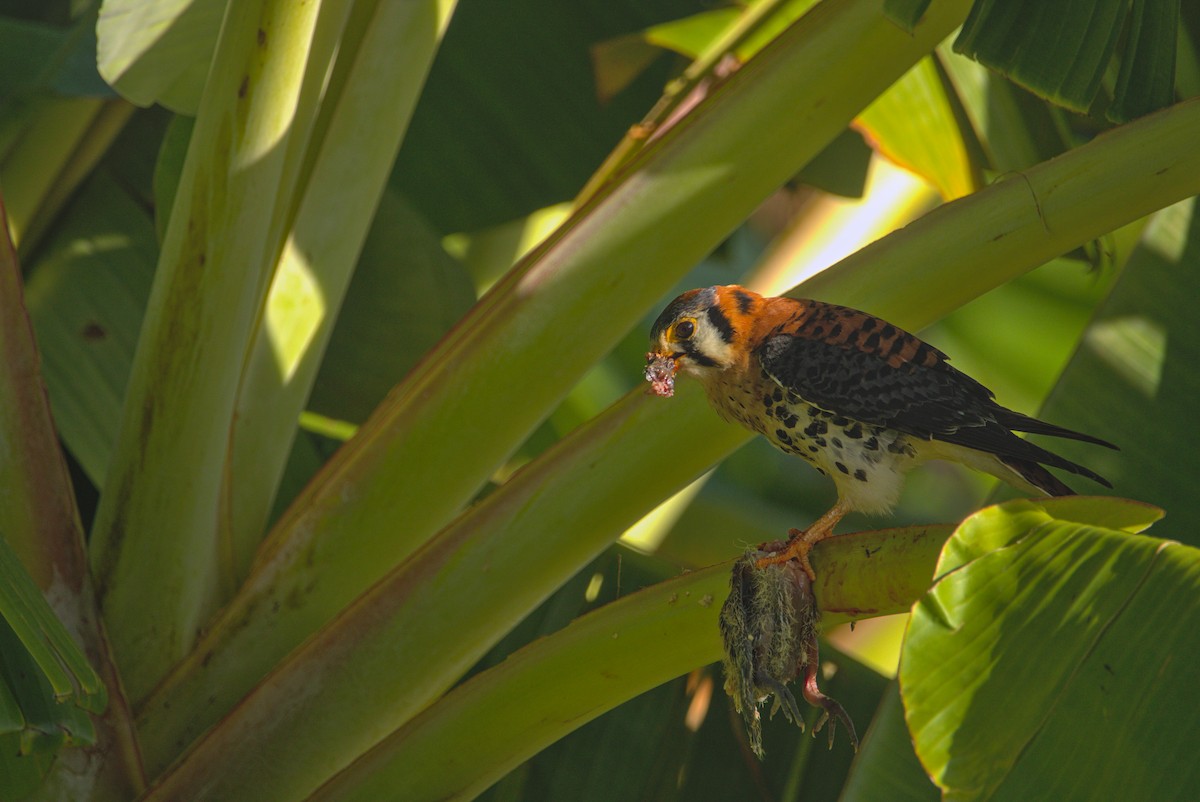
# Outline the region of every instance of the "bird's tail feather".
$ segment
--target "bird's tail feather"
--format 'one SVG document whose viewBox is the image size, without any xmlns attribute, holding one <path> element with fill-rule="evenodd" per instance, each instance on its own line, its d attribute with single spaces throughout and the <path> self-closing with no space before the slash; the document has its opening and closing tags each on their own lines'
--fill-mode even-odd
<svg viewBox="0 0 1200 802">
<path fill-rule="evenodd" d="M 1055 477 L 1045 468 L 1036 462 L 1008 457 L 999 457 L 1000 462 L 1017 474 L 1026 483 L 1050 496 L 1062 496 L 1075 495 L 1075 491 L 1067 485 Z M 1094 477 L 1107 486 L 1107 482 L 1098 477 Z"/>
<path fill-rule="evenodd" d="M 998 422 L 1011 430 L 1057 437 L 1085 442 L 1102 446 L 1115 450 L 1119 450 L 1118 446 L 1099 438 L 1049 423 L 1006 408 L 1001 408 L 1003 413 Z"/>
<path fill-rule="evenodd" d="M 1008 453 L 996 453 L 1002 461 L 1036 486 L 1052 495 L 1062 495 L 1073 494 L 1071 490 L 1047 472 L 1039 463 L 1086 477 L 1108 488 L 1112 487 L 1111 483 L 1099 474 L 1079 464 L 1046 449 L 1026 439 L 1014 438 L 1014 448 Z M 1046 478 L 1049 482 L 1044 485 L 1026 477 L 1026 471 Z M 1051 492 L 1052 487 L 1066 492 Z M 1054 428 L 1050 424 L 1045 425 Z"/>
</svg>

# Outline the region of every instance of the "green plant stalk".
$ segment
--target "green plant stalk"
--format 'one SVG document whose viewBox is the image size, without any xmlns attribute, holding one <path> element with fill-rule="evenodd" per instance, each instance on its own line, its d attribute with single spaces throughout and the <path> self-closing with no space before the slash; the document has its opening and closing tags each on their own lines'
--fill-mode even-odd
<svg viewBox="0 0 1200 802">
<path fill-rule="evenodd" d="M 323 786 L 313 799 L 370 800 L 390 796 L 408 799 L 470 799 L 516 766 L 580 726 L 629 699 L 690 670 L 721 659 L 717 614 L 728 593 L 730 561 L 657 584 L 578 619 L 561 631 L 526 646 L 495 667 L 463 683 Z M 813 590 L 826 627 L 861 618 L 905 612 L 928 587 L 941 546 L 954 529 L 947 525 L 854 533 L 822 542 L 812 554 L 818 577 Z"/>
<path fill-rule="evenodd" d="M 639 424 L 662 407 L 635 393 L 554 447 L 551 452 L 512 477 L 503 489 L 471 508 L 457 522 L 395 570 L 335 620 L 348 623 L 326 628 L 270 676 L 198 745 L 164 788 L 184 788 L 201 768 L 247 737 L 254 739 L 283 724 L 269 739 L 282 751 L 267 760 L 271 769 L 243 767 L 258 778 L 245 776 L 235 757 L 222 772 L 234 788 L 263 782 L 267 788 L 295 782 L 294 793 L 315 787 L 433 700 L 502 635 L 558 586 L 550 577 L 566 578 L 609 545 L 618 533 L 670 491 L 656 476 L 670 474 L 671 451 L 645 449 L 637 433 L 645 428 Z M 205 728 L 209 714 L 202 709 L 203 718 L 176 715 L 173 704 L 144 719 L 141 728 L 152 767 L 162 764 Z M 306 739 L 307 747 L 290 740 L 312 713 L 322 732 L 334 716 L 350 728 L 333 745 L 319 737 Z M 631 464 L 647 474 L 631 495 L 617 504 L 612 486 L 624 484 Z M 730 441 L 741 441 L 740 431 L 729 427 L 707 444 L 712 461 L 730 450 Z M 374 675 L 385 652 L 389 680 Z M 286 702 L 298 682 L 309 690 Z M 438 642 L 432 652 L 415 645 Z M 354 679 L 341 673 L 344 668 L 356 673 Z M 258 719 L 271 706 L 277 711 Z"/>
<path fill-rule="evenodd" d="M 333 629 L 344 628 L 345 636 L 354 641 L 354 670 L 376 679 L 357 683 L 375 688 L 372 703 L 381 716 L 399 719 L 426 704 L 478 655 L 454 653 L 454 648 L 487 648 L 477 643 L 509 626 L 621 531 L 619 520 L 640 514 L 750 437 L 746 432 L 717 422 L 700 395 L 685 386 L 670 403 L 653 404 L 639 419 L 632 436 L 597 441 L 580 465 L 607 464 L 616 483 L 601 486 L 596 475 L 572 472 L 563 463 L 548 471 L 540 460 L 519 476 L 536 476 L 546 471 L 551 484 L 534 486 L 515 480 L 495 493 L 388 578 L 422 600 L 414 605 L 422 611 L 437 610 L 436 632 L 420 632 L 421 621 L 410 621 L 399 602 L 393 615 L 405 622 L 397 633 L 360 643 L 349 612 L 323 634 L 321 655 L 308 648 L 270 678 L 323 676 L 313 662 L 335 652 Z M 1029 243 L 1030 251 L 1007 263 L 989 257 L 998 242 L 1036 208 L 1029 193 L 1013 193 L 1003 183 L 956 202 L 867 249 L 911 284 L 924 287 L 926 274 L 941 275 L 941 288 L 916 304 L 902 285 L 889 299 L 880 299 L 883 314 L 908 328 L 921 328 L 950 306 L 951 293 L 961 292 L 960 304 L 981 291 L 973 281 L 956 280 L 926 256 L 934 244 L 950 238 L 961 248 L 951 262 L 971 265 L 998 284 L 1071 247 L 1039 226 L 1028 227 L 1042 236 Z M 251 687 L 239 664 L 217 652 L 203 654 L 208 663 L 195 667 L 213 673 L 209 685 L 183 684 L 184 696 L 157 696 L 142 722 L 148 740 L 179 748 L 210 722 L 196 693 L 222 694 L 232 687 Z M 858 277 L 870 265 L 856 256 L 825 274 L 827 287 L 852 303 L 870 299 Z M 1048 180 L 1037 171 L 1047 170 L 1056 176 L 1074 175 L 1078 166 L 1095 162 L 1094 150 L 1138 145 L 1108 137 L 1031 171 L 1038 181 Z M 1114 201 L 1096 190 L 1108 180 L 1103 172 L 1091 172 L 1087 181 L 1071 182 L 1074 203 L 1092 207 L 1079 218 L 1102 225 L 1109 215 L 1099 208 Z M 1140 140 L 1172 145 L 1166 161 L 1197 159 L 1186 135 L 1162 136 L 1161 127 L 1175 132 L 1175 120 L 1165 114 L 1144 124 Z M 530 553 L 545 550 L 544 533 L 568 527 L 573 536 L 560 547 L 573 553 L 544 566 L 531 566 Z M 1191 185 L 1141 179 L 1132 183 L 1143 192 L 1163 192 L 1156 202 L 1167 204 Z M 395 675 L 406 678 L 394 711 L 382 711 L 378 696 Z M 428 561 L 448 559 L 452 552 L 455 567 L 473 559 L 476 572 L 444 577 Z M 518 505 L 523 516 L 501 526 L 484 513 L 500 503 Z M 585 550 L 580 520 L 590 526 L 607 515 L 609 531 Z M 478 609 L 454 612 L 456 588 L 471 585 L 471 602 Z M 621 405 L 588 425 L 589 434 L 617 425 L 607 419 L 627 414 Z M 343 699 L 342 692 L 354 693 L 355 682 L 346 682 L 340 691 L 327 687 L 331 706 L 359 704 Z M 586 486 L 596 494 L 591 507 L 558 486 Z M 447 647 L 445 622 L 456 621 L 455 632 L 463 641 L 456 647 Z M 1080 242 L 1103 233 L 1101 229 L 1083 228 L 1074 231 Z M 478 581 L 490 571 L 502 575 L 499 585 Z M 650 484 L 661 490 L 648 501 L 637 501 Z M 538 540 L 526 544 L 513 532 L 523 529 Z M 1135 215 L 1146 197 L 1128 207 L 1128 196 L 1118 199 Z M 372 644 L 387 644 L 385 655 L 371 657 Z M 478 539 L 486 560 L 464 545 Z M 1176 108 L 1176 112 L 1195 115 L 1200 103 Z M 396 661 L 396 650 L 417 662 L 411 665 Z M 1195 183 L 1196 173 L 1167 169 Z M 331 710 L 316 716 L 312 726 L 321 726 Z M 574 435 L 561 448 L 577 450 Z M 662 466 L 652 462 L 663 455 L 670 457 Z M 309 710 L 325 709 L 309 699 Z M 513 594 L 513 586 L 522 588 L 519 600 Z M 244 658 L 247 645 L 233 653 Z M 462 533 L 476 527 L 473 539 Z M 520 602 L 520 611 L 508 606 Z"/>
<path fill-rule="evenodd" d="M 337 97 L 337 106 L 326 129 L 275 274 L 241 389 L 233 433 L 231 472 L 237 478 L 230 490 L 229 534 L 235 576 L 243 578 L 262 539 L 273 500 L 294 439 L 296 423 L 306 401 L 381 194 L 439 42 L 456 4 L 455 0 L 429 0 L 419 3 L 375 3 L 362 27 L 366 34 L 353 46 L 343 40 L 343 52 L 354 53 L 354 64 Z"/>
<path fill-rule="evenodd" d="M 37 349 L 23 299 L 19 267 L 7 231 L 4 209 L 0 202 L 0 443 L 4 443 L 4 459 L 0 459 L 0 487 L 4 488 L 4 504 L 0 505 L 0 536 L 17 556 L 41 593 L 35 601 L 49 600 L 56 619 L 40 623 L 49 651 L 39 662 L 49 668 L 56 693 L 77 697 L 72 703 L 104 714 L 97 717 L 95 746 L 63 753 L 52 775 L 77 778 L 89 799 L 125 799 L 141 790 L 145 784 L 130 710 L 121 691 L 119 679 L 102 632 L 84 548 L 84 541 L 71 484 L 51 416 L 39 367 Z M 4 581 L 5 592 L 15 592 L 21 584 L 15 577 Z"/>
<path fill-rule="evenodd" d="M 154 731 L 174 733 L 166 742 L 176 749 L 219 717 L 285 655 L 385 573 L 445 526 L 593 362 L 600 358 L 669 287 L 763 199 L 833 138 L 857 112 L 953 29 L 966 14 L 966 2 L 936 3 L 914 38 L 900 32 L 882 16 L 878 0 L 823 2 L 708 96 L 693 112 L 637 156 L 621 179 L 609 185 L 496 286 L 387 399 L 353 439 L 330 462 L 275 527 L 242 591 L 216 620 L 204 641 L 147 703 L 142 721 Z M 176 722 L 164 727 L 152 720 L 166 717 Z"/>
<path fill-rule="evenodd" d="M 329 54 L 310 50 L 318 20 L 334 25 L 346 0 L 298 5 L 284 0 L 235 3 L 227 15 L 177 191 L 129 383 L 121 431 L 100 501 L 91 544 L 92 563 L 112 644 L 130 696 L 139 699 L 192 645 L 197 632 L 226 592 L 218 563 L 217 522 L 237 387 L 251 332 L 270 278 L 308 130 L 314 117 Z"/>
</svg>

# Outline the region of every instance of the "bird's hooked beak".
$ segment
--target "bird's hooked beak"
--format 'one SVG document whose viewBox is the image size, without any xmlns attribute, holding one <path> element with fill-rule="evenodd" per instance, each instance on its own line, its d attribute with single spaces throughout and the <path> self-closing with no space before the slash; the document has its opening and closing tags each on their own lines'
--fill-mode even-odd
<svg viewBox="0 0 1200 802">
<path fill-rule="evenodd" d="M 649 392 L 661 397 L 671 397 L 674 392 L 675 377 L 679 369 L 679 359 L 684 355 L 680 353 L 664 353 L 652 351 L 647 354 L 647 363 L 644 374 L 646 379 L 651 385 Z"/>
</svg>

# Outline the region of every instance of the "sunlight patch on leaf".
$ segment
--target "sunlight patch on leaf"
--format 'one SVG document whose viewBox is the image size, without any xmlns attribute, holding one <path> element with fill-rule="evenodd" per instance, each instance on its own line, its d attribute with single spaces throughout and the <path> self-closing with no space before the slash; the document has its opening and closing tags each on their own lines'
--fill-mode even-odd
<svg viewBox="0 0 1200 802">
<path fill-rule="evenodd" d="M 313 274 L 305 253 L 292 235 L 286 243 L 267 301 L 266 315 L 267 331 L 271 347 L 280 368 L 280 376 L 284 383 L 290 382 L 313 342 L 327 313 L 325 297 L 319 282 Z"/>
<path fill-rule="evenodd" d="M 1161 324 L 1141 316 L 1129 316 L 1099 322 L 1087 331 L 1086 343 L 1119 376 L 1146 398 L 1153 399 L 1157 394 L 1161 380 L 1167 345 L 1167 332 Z"/>
</svg>

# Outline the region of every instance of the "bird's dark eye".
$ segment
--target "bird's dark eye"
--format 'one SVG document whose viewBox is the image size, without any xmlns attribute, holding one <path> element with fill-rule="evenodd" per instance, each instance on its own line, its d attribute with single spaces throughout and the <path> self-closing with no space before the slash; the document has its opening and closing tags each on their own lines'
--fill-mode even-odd
<svg viewBox="0 0 1200 802">
<path fill-rule="evenodd" d="M 682 320 L 674 326 L 673 337 L 676 340 L 687 340 L 694 334 L 695 328 L 695 323 L 691 320 Z"/>
</svg>

